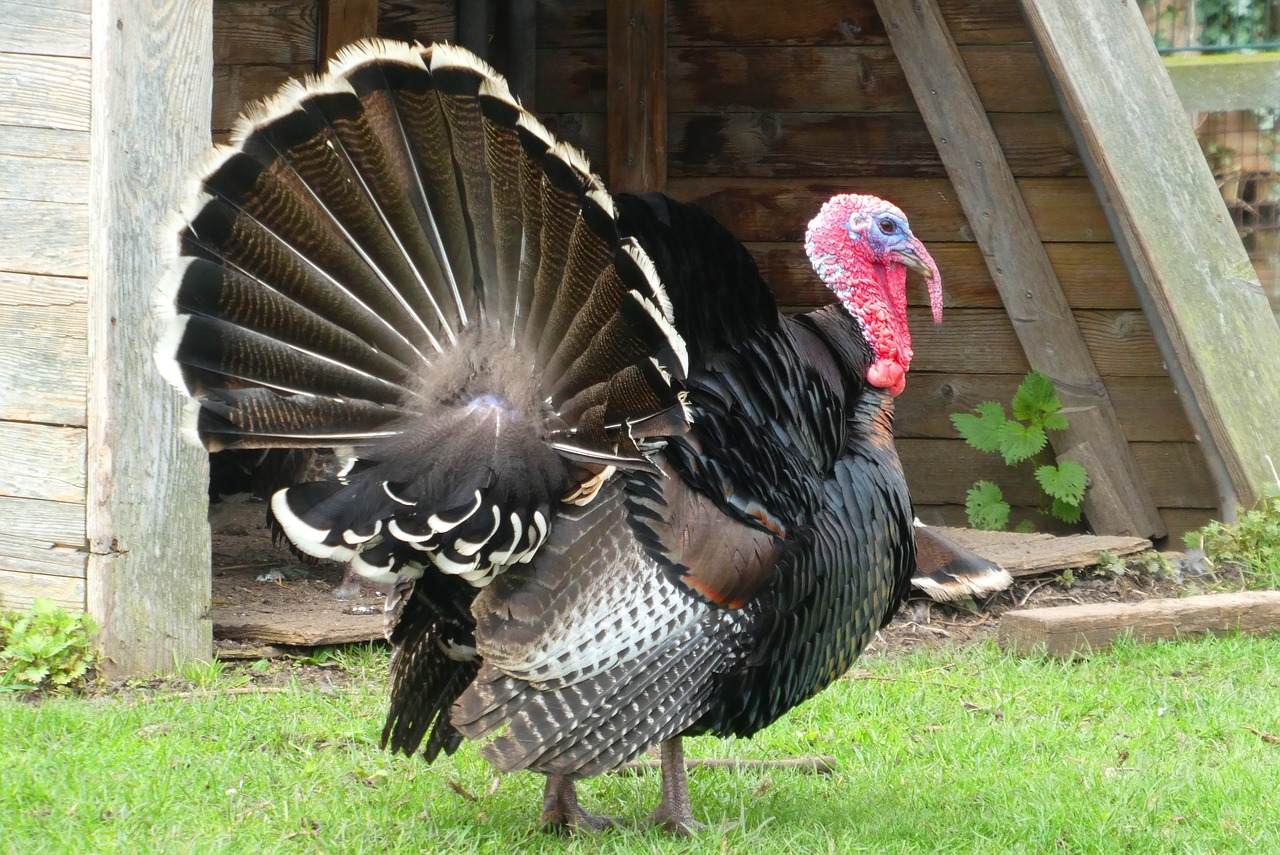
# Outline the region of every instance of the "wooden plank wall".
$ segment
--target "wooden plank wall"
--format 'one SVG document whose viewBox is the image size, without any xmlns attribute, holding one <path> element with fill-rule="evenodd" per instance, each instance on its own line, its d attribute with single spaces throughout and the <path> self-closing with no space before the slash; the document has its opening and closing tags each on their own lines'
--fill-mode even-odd
<svg viewBox="0 0 1280 855">
<path fill-rule="evenodd" d="M 948 314 L 939 330 L 930 324 L 923 289 L 911 293 L 916 360 L 897 418 L 899 442 L 921 515 L 934 521 L 962 521 L 964 491 L 977 478 L 997 480 L 1018 505 L 1035 503 L 1035 482 L 955 439 L 948 415 L 989 399 L 1009 399 L 1028 365 L 871 0 L 809 0 L 780 4 L 756 0 L 690 0 L 667 5 L 667 191 L 710 208 L 750 247 L 785 306 L 798 310 L 822 304 L 828 294 L 812 274 L 800 246 L 804 226 L 827 195 L 852 189 L 884 195 L 902 206 L 943 270 Z M 1217 501 L 1204 462 L 1173 389 L 1015 0 L 943 0 L 941 6 L 1099 370 L 1105 379 L 1130 445 L 1171 533 L 1176 535 L 1211 516 Z M 599 170 L 606 165 L 606 0 L 541 0 L 538 7 L 536 104 L 556 133 L 582 147 Z M 316 0 L 215 0 L 215 130 L 225 130 L 242 102 L 266 94 L 285 77 L 314 67 Z M 381 36 L 424 41 L 454 37 L 457 24 L 453 0 L 383 1 L 378 15 Z"/>
<path fill-rule="evenodd" d="M 85 608 L 85 563 L 87 306 L 90 79 L 90 0 L 49 0 L 40 4 L 0 0 L 0 143 L 0 573 L 0 608 L 24 608 L 37 596 L 48 596 L 69 609 Z"/>
</svg>

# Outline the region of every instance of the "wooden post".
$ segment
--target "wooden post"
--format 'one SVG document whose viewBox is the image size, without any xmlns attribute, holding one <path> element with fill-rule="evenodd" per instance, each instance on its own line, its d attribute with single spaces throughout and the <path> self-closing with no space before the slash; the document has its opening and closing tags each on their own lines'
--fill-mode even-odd
<svg viewBox="0 0 1280 855">
<path fill-rule="evenodd" d="M 1089 473 L 1090 485 L 1084 497 L 1084 509 L 1092 529 L 1098 534 L 1161 537 L 1166 531 L 1144 479 L 1131 454 L 1106 389 L 1097 370 L 981 102 L 935 0 L 875 0 L 895 52 L 957 194 L 1031 367 L 1053 379 L 1071 425 L 1068 430 L 1049 432 L 1057 457 L 1080 462 Z"/>
<path fill-rule="evenodd" d="M 1232 498 L 1246 507 L 1256 502 L 1280 465 L 1280 331 L 1137 7 L 1100 0 L 1082 0 L 1068 9 L 1050 1 L 1022 0 L 1024 13 L 1047 66 L 1077 142 L 1166 363 L 1219 485 L 1223 516 L 1233 515 Z"/>
<path fill-rule="evenodd" d="M 489 39 L 488 16 L 489 0 L 457 0 L 457 19 L 458 43 L 474 53 L 482 59 L 489 60 Z"/>
<path fill-rule="evenodd" d="M 142 673 L 171 669 L 176 661 L 211 657 L 210 598 L 210 537 L 207 519 L 207 455 L 180 440 L 182 401 L 157 373 L 151 360 L 158 330 L 151 311 L 152 293 L 164 270 L 163 250 L 173 239 L 160 228 L 187 187 L 189 164 L 209 146 L 212 78 L 212 4 L 206 0 L 92 0 L 90 188 L 88 446 L 86 529 L 88 538 L 87 603 L 102 629 L 99 639 L 109 674 Z"/>
<path fill-rule="evenodd" d="M 509 0 L 508 8 L 509 18 L 507 78 L 512 91 L 520 100 L 525 109 L 535 110 L 537 30 L 537 0 Z"/>
<path fill-rule="evenodd" d="M 363 38 L 369 38 L 377 35 L 378 0 L 321 0 L 318 20 L 317 71 L 324 71 L 339 49 Z"/>
<path fill-rule="evenodd" d="M 666 0 L 618 0 L 607 5 L 607 120 L 608 184 L 612 192 L 635 192 L 664 189 L 666 184 L 667 85 L 666 64 Z"/>
</svg>

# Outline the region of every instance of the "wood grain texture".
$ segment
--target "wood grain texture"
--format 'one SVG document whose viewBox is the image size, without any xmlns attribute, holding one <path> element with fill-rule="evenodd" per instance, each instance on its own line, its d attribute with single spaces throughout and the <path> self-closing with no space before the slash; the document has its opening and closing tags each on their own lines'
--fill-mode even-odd
<svg viewBox="0 0 1280 855">
<path fill-rule="evenodd" d="M 88 57 L 90 49 L 90 23 L 89 12 L 90 0 L 42 0 L 36 4 L 28 0 L 0 0 L 0 53 L 25 53 L 39 56 Z"/>
<path fill-rule="evenodd" d="M 83 279 L 44 277 L 0 272 L 0 366 L 0 420 L 18 421 L 83 427 L 86 423 L 85 406 L 88 365 L 87 346 L 87 281 Z"/>
<path fill-rule="evenodd" d="M 886 44 L 887 38 L 872 0 L 806 0 L 794 3 L 727 3 L 722 0 L 683 0 L 670 4 L 670 41 L 673 46 L 838 45 Z M 945 0 L 940 4 L 959 44 L 1005 44 L 1031 41 L 1016 6 L 1008 3 L 974 3 L 969 0 Z M 605 42 L 605 0 L 541 0 L 539 11 L 543 45 L 554 47 L 602 47 Z"/>
<path fill-rule="evenodd" d="M 63 159 L 55 157 L 12 155 L 0 150 L 0 199 L 87 205 L 89 173 L 87 161 Z"/>
<path fill-rule="evenodd" d="M 667 154 L 668 96 L 666 34 L 667 3 L 663 0 L 614 0 L 608 11 L 607 118 L 607 179 L 612 192 L 638 192 L 664 189 L 667 181 Z"/>
<path fill-rule="evenodd" d="M 10 538 L 17 539 L 29 544 L 47 543 L 82 550 L 86 548 L 86 513 L 84 505 L 14 497 L 0 496 L 0 530 Z"/>
<path fill-rule="evenodd" d="M 1061 536 L 1043 533 L 994 532 L 963 528 L 942 527 L 938 532 L 1000 566 L 1016 578 L 1041 575 L 1096 566 L 1105 552 L 1115 557 L 1131 556 L 1151 550 L 1152 544 L 1148 539 L 1080 534 Z"/>
<path fill-rule="evenodd" d="M 894 432 L 899 437 L 952 439 L 959 436 L 950 419 L 951 414 L 971 412 L 981 402 L 992 401 L 1010 402 L 1023 378 L 1013 374 L 928 373 L 912 369 L 906 389 L 895 401 Z M 1195 436 L 1186 419 L 1176 395 L 1163 376 L 1110 376 L 1107 385 L 1125 434 L 1131 441 L 1162 442 L 1195 442 Z"/>
<path fill-rule="evenodd" d="M 1252 591 L 1246 592 L 1212 594 L 1172 599 L 1153 599 L 1138 603 L 1107 603 L 1007 611 L 1002 617 L 998 632 L 998 643 L 1006 650 L 1025 655 L 1047 655 L 1063 657 L 1104 650 L 1122 636 L 1141 643 L 1207 634 L 1242 633 L 1252 635 L 1268 635 L 1280 631 L 1280 591 Z"/>
<path fill-rule="evenodd" d="M 82 547 L 69 546 L 32 538 L 28 535 L 18 536 L 0 532 L 0 570 L 6 570 L 12 573 L 33 573 L 48 576 L 62 576 L 81 579 L 85 577 L 87 551 Z M 0 601 L 4 596 L 4 588 L 0 583 Z M 76 609 L 84 610 L 83 598 Z M 83 516 L 83 504 L 79 508 Z"/>
<path fill-rule="evenodd" d="M 1162 62 L 1184 110 L 1191 112 L 1223 112 L 1267 108 L 1280 108 L 1280 56 L 1273 52 L 1257 54 L 1213 54 L 1197 56 L 1162 56 Z"/>
<path fill-rule="evenodd" d="M 88 258 L 89 210 L 87 204 L 5 199 L 0 197 L 0 222 L 4 226 L 0 231 L 0 271 L 20 273 L 84 277 L 88 273 Z"/>
<path fill-rule="evenodd" d="M 881 177 L 838 174 L 783 179 L 779 178 L 714 177 L 670 178 L 667 191 L 677 198 L 701 205 L 722 221 L 739 240 L 802 243 L 806 225 L 830 196 L 848 192 L 870 193 L 891 200 L 907 214 L 914 233 L 928 244 L 938 241 L 974 241 L 974 235 L 951 183 L 944 177 L 925 178 Z M 1039 235 L 1047 242 L 1105 242 L 1111 240 L 1105 217 L 1089 182 L 1083 178 L 1021 178 L 1015 184 L 1023 196 Z"/>
<path fill-rule="evenodd" d="M 321 0 L 216 0 L 213 11 L 214 65 L 273 64 L 314 64 L 317 56 L 318 42 L 318 13 Z"/>
<path fill-rule="evenodd" d="M 84 611 L 86 584 L 84 579 L 66 576 L 15 572 L 0 568 L 0 609 L 20 611 L 29 609 L 36 598 L 41 597 L 51 599 L 59 606 L 69 611 Z"/>
<path fill-rule="evenodd" d="M 0 421 L 0 495 L 18 498 L 29 498 L 83 505 L 85 501 L 85 460 L 86 438 L 84 428 L 69 428 L 47 425 Z"/>
<path fill-rule="evenodd" d="M 795 47 L 673 48 L 666 51 L 669 81 L 668 108 L 673 112 L 915 112 L 915 102 L 892 49 L 886 45 L 871 47 Z M 1032 45 L 1007 47 L 975 46 L 961 51 L 988 108 L 998 112 L 1047 112 L 1056 110 L 1056 99 Z M 539 104 L 550 110 L 599 110 L 604 108 L 607 53 L 604 49 L 563 48 L 542 50 L 539 62 L 544 70 L 539 86 Z M 1020 81 L 1018 86 L 1009 86 L 1011 78 Z"/>
<path fill-rule="evenodd" d="M 151 309 L 152 290 L 162 274 L 164 237 L 156 229 L 180 197 L 187 181 L 186 166 L 208 146 L 212 64 L 211 5 L 203 0 L 93 0 L 93 106 L 89 334 L 87 534 L 90 546 L 87 593 L 89 608 L 103 628 L 99 638 L 111 673 L 141 673 L 171 669 L 176 659 L 206 659 L 211 656 L 210 597 L 210 542 L 206 501 L 207 455 L 180 440 L 181 401 L 153 369 L 152 352 L 159 331 Z"/>
<path fill-rule="evenodd" d="M 378 28 L 378 0 L 319 0 L 318 21 L 318 48 L 315 62 L 317 71 L 324 71 L 341 48 L 358 40 L 375 36 Z"/>
<path fill-rule="evenodd" d="M 213 71 L 211 126 L 213 132 L 228 132 L 246 105 L 271 95 L 289 78 L 299 78 L 313 70 L 313 60 L 299 64 L 264 65 L 254 64 L 216 66 Z"/>
<path fill-rule="evenodd" d="M 1168 533 L 1166 537 L 1157 541 L 1159 548 L 1177 550 L 1183 549 L 1183 536 L 1188 532 L 1197 530 L 1216 518 L 1216 510 L 1212 508 L 1168 508 L 1162 507 L 1158 510 Z M 964 504 L 926 504 L 917 503 L 914 507 L 918 517 L 928 525 L 948 525 L 961 527 L 969 525 Z M 1071 534 L 1080 531 L 1080 526 L 1070 526 L 1051 518 L 1046 518 L 1034 508 L 1013 506 L 1010 516 L 1010 525 L 1015 526 L 1025 521 L 1037 530 L 1061 534 Z"/>
<path fill-rule="evenodd" d="M 378 32 L 380 36 L 408 41 L 419 41 L 425 44 L 436 41 L 457 41 L 457 0 L 383 0 L 379 3 L 378 18 Z"/>
<path fill-rule="evenodd" d="M 0 53 L 0 126 L 4 125 L 88 132 L 90 116 L 89 93 L 89 59 L 81 58 Z"/>
<path fill-rule="evenodd" d="M 947 174 L 922 117 L 913 113 L 861 114 L 798 112 L 712 114 L 672 113 L 669 119 L 669 169 L 671 176 L 729 176 L 811 178 L 827 175 L 921 177 Z M 992 114 L 990 124 L 1013 174 L 1020 177 L 1081 176 L 1085 174 L 1064 121 L 1058 114 L 1031 113 L 1027 114 Z"/>
<path fill-rule="evenodd" d="M 1110 202 L 1108 212 L 1170 369 L 1208 454 L 1222 471 L 1220 488 L 1248 506 L 1258 499 L 1263 484 L 1273 480 L 1267 458 L 1280 461 L 1280 331 L 1180 105 L 1151 41 L 1137 6 L 1086 0 L 1071 7 L 1039 0 L 1023 0 L 1021 5 L 1058 86 L 1101 197 Z M 1146 80 L 1150 84 L 1139 88 L 1115 85 L 1116 80 Z"/>
<path fill-rule="evenodd" d="M 876 0 L 886 29 L 977 239 L 1031 367 L 1053 379 L 1072 425 L 1051 438 L 1057 456 L 1084 464 L 1092 479 L 1083 504 L 1091 526 L 1097 533 L 1151 537 L 1165 534 L 1153 500 L 1133 459 L 1086 338 L 1074 317 L 1014 180 L 1016 169 L 1007 141 L 1000 138 L 972 84 L 935 1 Z"/>
<path fill-rule="evenodd" d="M 903 462 L 913 500 L 922 504 L 947 504 L 962 500 L 968 489 L 978 480 L 992 481 L 1001 487 L 1006 500 L 1015 505 L 1034 506 L 1039 503 L 1039 489 L 1034 480 L 1031 466 L 1007 467 L 999 455 L 981 453 L 959 440 L 898 438 L 896 443 Z M 1204 464 L 1194 443 L 1155 442 L 1135 442 L 1128 445 L 1157 507 L 1210 508 L 1215 504 L 1215 495 Z"/>
</svg>

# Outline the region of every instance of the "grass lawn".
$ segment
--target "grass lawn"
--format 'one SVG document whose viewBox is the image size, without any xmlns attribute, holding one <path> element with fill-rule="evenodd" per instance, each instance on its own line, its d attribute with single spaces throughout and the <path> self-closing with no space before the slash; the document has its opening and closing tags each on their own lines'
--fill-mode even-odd
<svg viewBox="0 0 1280 855">
<path fill-rule="evenodd" d="M 259 663 L 258 671 L 205 666 L 187 669 L 188 694 L 165 688 L 31 703 L 0 697 L 0 852 L 336 853 L 345 852 L 560 852 L 1184 853 L 1280 852 L 1280 640 L 1228 638 L 1127 647 L 1076 662 L 1010 658 L 991 645 L 864 659 L 860 670 L 751 741 L 690 740 L 687 755 L 779 758 L 815 754 L 834 756 L 838 772 L 821 777 L 785 770 L 694 770 L 690 776 L 695 813 L 711 827 L 689 842 L 628 826 L 594 838 L 562 839 L 536 831 L 541 777 L 523 773 L 498 780 L 470 746 L 435 766 L 383 753 L 377 745 L 384 703 L 385 654 L 379 650 L 346 650 L 331 682 L 289 679 L 287 663 Z M 657 776 L 609 776 L 580 787 L 586 808 L 636 821 L 657 801 Z M 228 692 L 261 685 L 273 676 L 276 691 Z"/>
</svg>

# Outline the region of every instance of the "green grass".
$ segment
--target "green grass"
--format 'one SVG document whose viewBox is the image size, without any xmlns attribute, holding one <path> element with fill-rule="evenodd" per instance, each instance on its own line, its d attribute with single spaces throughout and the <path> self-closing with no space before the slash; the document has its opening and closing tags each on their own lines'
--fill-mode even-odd
<svg viewBox="0 0 1280 855">
<path fill-rule="evenodd" d="M 435 766 L 382 753 L 377 746 L 384 701 L 385 653 L 360 649 L 319 654 L 334 665 L 332 683 L 290 680 L 285 665 L 183 669 L 191 697 L 137 688 L 118 697 L 52 698 L 34 703 L 0 699 L 0 853 L 135 853 L 550 852 L 1195 853 L 1280 851 L 1280 748 L 1263 737 L 1280 733 L 1280 641 L 1238 637 L 1143 646 L 1129 645 L 1076 662 L 1010 658 L 991 645 L 863 660 L 861 670 L 751 741 L 689 740 L 688 756 L 787 757 L 819 753 L 836 757 L 838 773 L 821 777 L 780 770 L 695 770 L 690 774 L 695 813 L 712 827 L 692 841 L 672 840 L 653 830 L 623 828 L 594 839 L 560 839 L 535 831 L 541 778 L 527 773 L 496 779 L 471 746 Z M 580 788 L 586 808 L 638 821 L 656 801 L 658 780 L 653 775 L 588 781 Z M 275 694 L 226 694 L 265 677 L 284 690 Z"/>
</svg>

